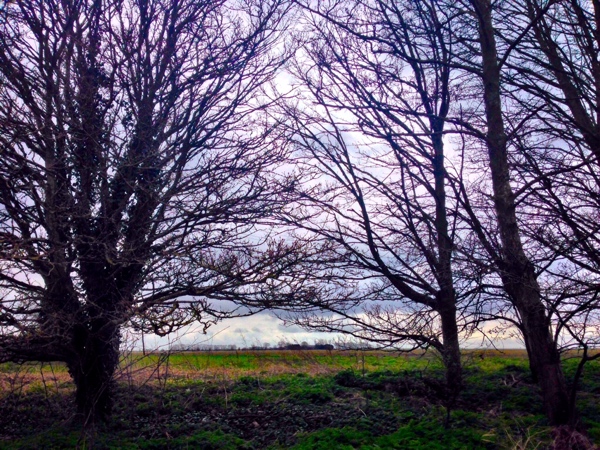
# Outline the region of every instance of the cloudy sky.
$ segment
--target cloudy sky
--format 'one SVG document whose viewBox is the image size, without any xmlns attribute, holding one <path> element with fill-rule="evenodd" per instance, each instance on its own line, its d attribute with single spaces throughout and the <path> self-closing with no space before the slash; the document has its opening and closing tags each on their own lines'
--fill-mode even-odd
<svg viewBox="0 0 600 450">
<path fill-rule="evenodd" d="M 180 344 L 235 345 L 239 347 L 268 344 L 275 347 L 281 340 L 293 343 L 301 343 L 305 341 L 310 344 L 314 343 L 315 339 L 323 339 L 334 344 L 341 336 L 333 333 L 311 332 L 294 325 L 288 326 L 280 319 L 267 312 L 263 312 L 250 317 L 244 317 L 225 320 L 209 328 L 205 335 L 201 326 L 191 327 L 181 332 L 162 338 L 150 335 L 144 337 L 146 349 L 167 349 L 171 345 Z M 525 348 L 520 340 L 508 337 L 503 339 L 494 339 L 494 345 L 498 348 Z M 488 341 L 484 341 L 481 334 L 476 334 L 462 345 L 466 348 L 473 348 L 488 347 L 492 344 Z M 141 348 L 141 341 L 134 342 L 135 348 Z M 490 323 L 487 329 L 492 329 L 496 324 Z"/>
<path fill-rule="evenodd" d="M 340 336 L 329 333 L 310 332 L 293 325 L 287 326 L 283 321 L 267 312 L 248 317 L 228 319 L 210 327 L 204 335 L 202 326 L 191 327 L 182 331 L 163 338 L 152 336 L 145 336 L 145 344 L 147 348 L 163 347 L 178 343 L 188 344 L 234 345 L 241 347 L 269 344 L 274 347 L 282 340 L 292 343 L 300 343 L 304 341 L 312 345 L 315 339 L 335 340 Z"/>
</svg>

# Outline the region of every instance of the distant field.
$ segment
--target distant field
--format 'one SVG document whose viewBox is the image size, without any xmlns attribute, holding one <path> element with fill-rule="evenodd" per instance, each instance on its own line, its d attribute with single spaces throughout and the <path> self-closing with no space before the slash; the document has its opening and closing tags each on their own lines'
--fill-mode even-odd
<svg viewBox="0 0 600 450">
<path fill-rule="evenodd" d="M 151 355 L 144 359 L 138 354 L 132 354 L 131 359 L 136 367 L 147 365 L 154 368 L 159 364 L 168 365 L 173 374 L 184 376 L 198 376 L 204 378 L 218 377 L 226 374 L 233 377 L 259 375 L 273 375 L 287 373 L 305 373 L 311 375 L 327 374 L 353 368 L 357 370 L 405 370 L 416 368 L 425 368 L 432 365 L 439 366 L 439 358 L 431 353 L 397 353 L 378 351 L 362 351 L 280 350 L 260 351 L 194 352 L 184 352 L 170 355 L 162 354 Z"/>
<path fill-rule="evenodd" d="M 151 352 L 145 355 L 140 352 L 131 353 L 124 357 L 117 375 L 117 380 L 126 383 L 143 384 L 157 380 L 171 382 L 182 379 L 210 380 L 227 378 L 234 379 L 244 376 L 272 376 L 280 374 L 304 373 L 312 376 L 336 373 L 341 370 L 352 369 L 359 371 L 387 370 L 391 371 L 441 369 L 442 365 L 438 355 L 421 351 L 405 352 L 349 350 L 266 350 L 255 351 Z M 24 390 L 44 388 L 46 390 L 71 389 L 70 377 L 66 368 L 62 363 L 42 364 L 19 364 L 6 363 L 0 365 L 0 395 L 5 394 L 12 388 L 18 388 Z M 520 365 L 527 357 L 525 350 L 513 349 L 500 351 L 499 350 L 467 350 L 463 352 L 464 363 L 468 366 L 473 363 L 493 369 L 503 364 L 508 359 L 518 361 Z"/>
<path fill-rule="evenodd" d="M 164 354 L 155 354 L 144 358 L 139 354 L 133 354 L 129 360 L 135 368 L 147 367 L 153 369 L 159 366 L 175 377 L 196 377 L 204 379 L 219 378 L 225 376 L 235 378 L 242 376 L 259 376 L 292 373 L 305 373 L 312 376 L 335 373 L 347 369 L 371 371 L 384 370 L 391 371 L 441 369 L 443 364 L 436 353 L 414 352 L 407 353 L 380 351 L 341 350 L 327 351 L 303 350 L 298 351 L 280 350 L 265 350 L 267 351 L 185 352 L 170 355 Z M 508 358 L 520 361 L 526 359 L 526 352 L 522 350 L 510 350 L 503 352 L 488 350 L 463 351 L 465 363 L 470 365 L 475 359 L 479 365 L 487 361 L 487 365 L 494 365 L 497 358 Z"/>
<path fill-rule="evenodd" d="M 442 390 L 443 370 L 438 356 L 432 353 L 402 353 L 353 351 L 236 351 L 141 355 L 137 352 L 124 357 L 118 376 L 118 392 L 113 421 L 92 438 L 76 429 L 63 433 L 74 413 L 72 399 L 73 385 L 63 365 L 0 365 L 0 448 L 53 448 L 240 449 L 497 449 L 551 448 L 553 437 L 544 417 L 536 385 L 530 379 L 524 350 L 491 351 L 473 350 L 463 352 L 465 388 L 448 427 L 444 428 L 445 411 Z M 594 362 L 587 367 L 579 396 L 580 411 L 591 438 L 600 441 L 600 363 Z M 576 365 L 574 360 L 565 362 L 566 376 L 572 376 Z"/>
</svg>

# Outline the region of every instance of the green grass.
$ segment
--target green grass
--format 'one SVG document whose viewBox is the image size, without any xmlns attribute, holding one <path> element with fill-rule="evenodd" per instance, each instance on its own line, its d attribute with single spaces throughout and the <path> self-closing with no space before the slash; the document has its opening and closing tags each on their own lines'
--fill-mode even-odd
<svg viewBox="0 0 600 450">
<path fill-rule="evenodd" d="M 430 420 L 412 421 L 400 427 L 395 433 L 379 436 L 375 436 L 367 430 L 360 430 L 350 427 L 338 429 L 326 429 L 302 436 L 299 443 L 292 448 L 296 450 L 315 450 L 320 449 L 324 450 L 337 449 L 343 450 L 364 449 L 426 449 L 437 450 L 462 449 L 467 450 L 490 449 L 495 447 L 494 442 L 483 440 L 483 432 L 467 429 L 455 428 L 444 428 L 437 419 Z"/>
<path fill-rule="evenodd" d="M 63 430 L 55 430 L 29 438 L 13 443 L 0 443 L 0 449 L 7 449 L 17 448 L 25 450 L 81 448 L 91 448 L 131 450 L 136 449 L 152 450 L 175 449 L 231 450 L 252 448 L 247 442 L 233 435 L 224 433 L 220 431 L 202 431 L 186 436 L 167 438 L 151 438 L 142 440 L 136 439 L 113 439 L 107 434 L 101 434 L 94 436 L 87 436 L 73 431 L 65 434 Z"/>
<path fill-rule="evenodd" d="M 439 366 L 440 362 L 430 355 L 412 355 L 398 358 L 396 353 L 351 351 L 345 352 L 309 351 L 259 351 L 255 352 L 194 352 L 173 354 L 166 357 L 160 354 L 148 356 L 143 362 L 137 363 L 149 366 L 154 366 L 160 361 L 175 369 L 194 370 L 234 369 L 253 371 L 275 367 L 298 369 L 308 369 L 316 367 L 342 369 L 352 368 L 370 370 L 381 370 L 424 369 L 430 366 Z M 131 358 L 137 358 L 137 354 Z"/>
<path fill-rule="evenodd" d="M 531 380 L 524 352 L 493 353 L 465 352 L 465 388 L 449 424 L 445 423 L 446 411 L 438 388 L 444 377 L 439 358 L 433 355 L 403 355 L 381 352 L 252 352 L 190 353 L 171 355 L 155 355 L 141 360 L 137 354 L 124 358 L 122 376 L 116 398 L 113 420 L 93 434 L 82 434 L 80 429 L 67 427 L 73 414 L 72 385 L 64 380 L 67 375 L 63 366 L 1 365 L 0 373 L 3 386 L 13 386 L 0 394 L 0 449 L 24 448 L 171 449 L 203 448 L 208 449 L 478 449 L 549 448 L 552 442 L 551 431 L 544 416 L 537 387 Z M 578 399 L 581 415 L 591 438 L 600 440 L 600 360 L 587 366 Z M 565 361 L 567 378 L 575 372 L 576 361 Z M 19 380 L 27 384 L 17 390 Z"/>
</svg>

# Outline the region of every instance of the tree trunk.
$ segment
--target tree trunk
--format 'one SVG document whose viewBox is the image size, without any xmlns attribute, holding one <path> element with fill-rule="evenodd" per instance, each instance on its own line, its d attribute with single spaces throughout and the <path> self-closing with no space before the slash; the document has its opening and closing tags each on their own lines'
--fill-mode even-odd
<svg viewBox="0 0 600 450">
<path fill-rule="evenodd" d="M 92 331 L 76 333 L 75 340 L 76 355 L 69 364 L 69 369 L 76 386 L 76 400 L 78 416 L 86 427 L 108 419 L 112 411 L 112 395 L 114 380 L 114 374 L 119 362 L 119 327 L 114 325 L 108 320 L 96 320 L 91 327 Z"/>
<path fill-rule="evenodd" d="M 524 344 L 525 342 L 526 351 L 528 356 L 528 360 L 531 361 L 534 356 L 526 334 L 521 326 L 520 330 L 523 336 Z M 536 371 L 536 367 L 530 364 L 530 371 L 533 383 L 538 383 L 539 381 L 539 376 L 537 372 Z"/>
<path fill-rule="evenodd" d="M 494 202 L 502 249 L 502 261 L 498 261 L 500 273 L 504 287 L 521 317 L 522 329 L 527 346 L 532 373 L 538 378 L 542 393 L 546 413 L 552 425 L 568 424 L 570 418 L 567 386 L 562 371 L 559 354 L 551 332 L 549 320 L 542 299 L 534 268 L 524 251 L 517 222 L 515 201 L 510 180 L 507 146 L 507 138 L 504 128 L 500 91 L 500 68 L 498 64 L 495 38 L 491 12 L 491 4 L 489 0 L 472 0 L 478 20 L 482 62 L 482 76 L 487 126 L 488 127 L 486 139 L 494 194 Z"/>
<path fill-rule="evenodd" d="M 462 370 L 460 349 L 459 342 L 459 336 L 456 319 L 456 309 L 453 304 L 452 306 L 439 311 L 442 327 L 443 347 L 442 356 L 446 371 L 446 407 L 451 410 L 455 405 L 462 388 Z"/>
<path fill-rule="evenodd" d="M 529 360 L 532 373 L 540 386 L 546 413 L 551 423 L 557 425 L 567 424 L 571 423 L 577 414 L 575 410 L 571 410 L 569 403 L 569 395 L 562 369 L 560 356 L 549 327 L 547 314 L 540 300 L 538 290 L 538 296 L 533 295 L 529 298 L 537 299 L 536 302 L 527 302 L 522 299 L 514 304 L 519 311 L 523 325 L 523 333 L 530 348 Z"/>
<path fill-rule="evenodd" d="M 443 138 L 444 120 L 448 111 L 448 75 L 446 71 L 444 76 L 442 101 L 439 112 L 439 116 L 430 120 L 430 125 L 433 132 L 432 141 L 434 152 L 433 164 L 436 210 L 435 222 L 438 256 L 436 268 L 436 277 L 440 286 L 436 298 L 437 308 L 441 321 L 443 345 L 442 356 L 446 371 L 446 397 L 448 412 L 454 407 L 462 388 L 462 370 L 458 328 L 456 314 L 457 310 L 452 267 L 452 251 L 454 243 L 450 236 L 449 231 L 447 204 L 445 186 L 446 178 L 445 159 Z"/>
</svg>

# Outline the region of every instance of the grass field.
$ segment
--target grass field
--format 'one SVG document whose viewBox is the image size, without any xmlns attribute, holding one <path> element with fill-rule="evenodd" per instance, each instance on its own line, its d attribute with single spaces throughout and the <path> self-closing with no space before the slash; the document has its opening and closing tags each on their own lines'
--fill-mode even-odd
<svg viewBox="0 0 600 450">
<path fill-rule="evenodd" d="M 441 388 L 443 373 L 440 360 L 433 354 L 414 353 L 405 355 L 385 352 L 337 351 L 276 351 L 161 354 L 149 355 L 131 354 L 124 358 L 118 376 L 118 386 L 113 420 L 94 434 L 84 433 L 70 425 L 74 412 L 72 398 L 74 388 L 66 369 L 60 365 L 0 365 L 0 448 L 57 448 L 192 449 L 499 449 L 552 448 L 553 434 L 544 417 L 538 392 L 529 375 L 525 353 L 519 350 L 500 352 L 476 350 L 464 352 L 465 389 L 445 428 L 446 413 Z M 579 408 L 590 439 L 600 443 L 600 363 L 588 364 L 579 392 Z M 571 378 L 575 369 L 575 360 L 565 362 L 566 375 Z"/>
</svg>

